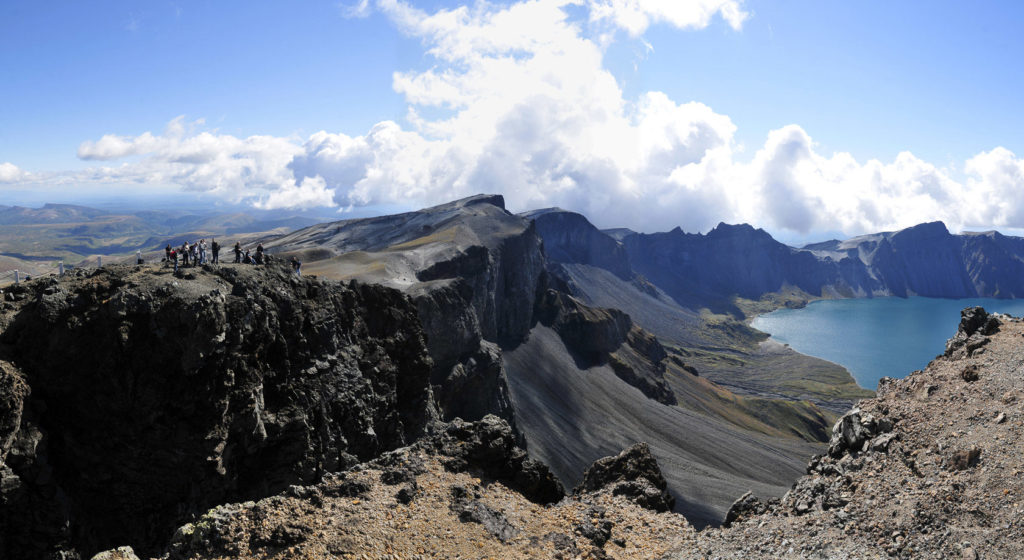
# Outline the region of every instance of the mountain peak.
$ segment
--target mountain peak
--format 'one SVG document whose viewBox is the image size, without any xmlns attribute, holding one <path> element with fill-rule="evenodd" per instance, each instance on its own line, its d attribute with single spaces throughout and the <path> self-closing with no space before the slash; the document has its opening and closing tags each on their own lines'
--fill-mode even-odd
<svg viewBox="0 0 1024 560">
<path fill-rule="evenodd" d="M 949 235 L 950 233 L 943 221 L 934 221 L 932 222 L 926 222 L 906 228 L 898 233 L 908 232 L 932 234 Z"/>
<path fill-rule="evenodd" d="M 727 224 L 721 221 L 715 228 L 708 232 L 707 237 L 712 238 L 735 237 L 771 237 L 764 230 L 755 228 L 749 224 L 744 223 L 740 224 Z"/>
</svg>

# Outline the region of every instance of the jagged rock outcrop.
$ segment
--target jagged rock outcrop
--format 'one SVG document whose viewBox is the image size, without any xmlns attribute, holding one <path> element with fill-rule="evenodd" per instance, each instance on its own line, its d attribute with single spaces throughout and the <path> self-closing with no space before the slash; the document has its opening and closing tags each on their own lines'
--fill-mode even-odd
<svg viewBox="0 0 1024 560">
<path fill-rule="evenodd" d="M 539 322 L 557 332 L 576 361 L 578 366 L 583 369 L 599 365 L 609 364 L 618 377 L 640 390 L 648 397 L 665 404 L 677 404 L 677 399 L 664 378 L 668 354 L 656 338 L 634 325 L 628 315 L 617 309 L 588 307 L 566 293 L 548 289 L 538 298 L 535 314 Z"/>
<path fill-rule="evenodd" d="M 656 511 L 671 511 L 676 500 L 667 491 L 667 483 L 656 461 L 646 443 L 637 443 L 615 456 L 605 457 L 594 462 L 584 473 L 582 482 L 574 491 L 577 495 L 587 492 L 594 492 L 610 486 L 612 494 L 624 496 L 638 505 Z"/>
<path fill-rule="evenodd" d="M 23 287 L 25 297 L 0 336 L 0 359 L 17 367 L 2 366 L 4 463 L 0 496 L 0 556 L 14 560 L 78 552 L 86 554 L 128 543 L 141 553 L 154 554 L 169 528 L 215 504 L 264 496 L 296 483 L 306 483 L 414 441 L 436 417 L 429 382 L 431 365 L 413 303 L 398 291 L 378 286 L 330 284 L 294 277 L 284 266 L 201 268 L 180 276 L 119 267 L 74 273 L 62 280 L 40 280 Z M 20 428 L 11 443 L 10 427 L 21 394 L 25 406 Z"/>
<path fill-rule="evenodd" d="M 609 355 L 625 343 L 632 326 L 629 316 L 620 310 L 595 308 L 586 306 L 568 294 L 547 289 L 538 301 L 536 315 L 539 322 L 553 329 L 562 339 L 584 368 L 607 362 Z"/>
<path fill-rule="evenodd" d="M 997 332 L 999 327 L 999 321 L 996 317 L 990 316 L 982 307 L 970 307 L 962 310 L 961 315 L 961 320 L 956 333 L 947 343 L 945 353 L 947 357 L 960 353 L 972 354 L 976 350 L 989 342 L 988 336 Z"/>
<path fill-rule="evenodd" d="M 563 497 L 564 490 L 561 484 L 544 464 L 529 458 L 525 451 L 518 446 L 516 435 L 507 422 L 491 414 L 476 422 L 467 422 L 457 419 L 447 425 L 443 431 L 425 441 L 422 445 L 448 458 L 444 462 L 445 466 L 455 472 L 480 472 L 489 477 L 501 481 L 509 487 L 518 491 L 529 500 L 539 503 L 554 503 Z"/>
<path fill-rule="evenodd" d="M 132 548 L 133 547 L 125 546 L 95 554 L 91 560 L 140 560 Z"/>
</svg>

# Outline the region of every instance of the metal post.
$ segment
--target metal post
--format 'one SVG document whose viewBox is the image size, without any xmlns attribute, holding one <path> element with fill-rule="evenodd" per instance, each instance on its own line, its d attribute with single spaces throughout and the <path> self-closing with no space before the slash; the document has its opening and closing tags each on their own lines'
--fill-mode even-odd
<svg viewBox="0 0 1024 560">
<path fill-rule="evenodd" d="M 64 265 L 63 261 L 60 261 L 58 265 L 59 272 L 59 276 L 63 276 L 65 271 L 64 269 Z"/>
<path fill-rule="evenodd" d="M 20 282 L 19 273 L 19 272 L 16 268 L 14 271 L 14 283 L 17 284 Z"/>
</svg>

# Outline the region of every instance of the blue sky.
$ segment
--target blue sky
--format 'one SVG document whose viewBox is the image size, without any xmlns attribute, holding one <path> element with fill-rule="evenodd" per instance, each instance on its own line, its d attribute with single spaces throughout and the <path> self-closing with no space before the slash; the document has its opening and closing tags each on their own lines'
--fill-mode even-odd
<svg viewBox="0 0 1024 560">
<path fill-rule="evenodd" d="M 517 19 L 499 17 L 518 3 L 471 4 L 457 25 L 445 27 L 462 2 L 369 2 L 359 17 L 339 2 L 51 2 L 6 0 L 0 7 L 0 161 L 0 194 L 43 189 L 59 199 L 99 190 L 186 191 L 264 207 L 420 205 L 476 191 L 501 190 L 516 211 L 535 205 L 561 205 L 585 212 L 601 225 L 705 230 L 718 221 L 745 221 L 795 235 L 899 227 L 915 220 L 943 219 L 955 226 L 1024 227 L 1024 200 L 1007 194 L 1020 190 L 1023 119 L 1020 107 L 1023 4 L 1012 2 L 828 2 L 700 0 L 717 12 L 705 22 L 668 12 L 658 0 L 587 0 L 534 13 L 526 19 L 552 17 L 552 32 L 544 36 Z M 543 86 L 505 99 L 503 89 L 472 82 L 502 77 L 502 60 L 528 60 L 566 44 L 558 59 L 526 69 L 518 82 Z M 592 107 L 577 86 L 591 79 L 583 75 L 549 89 L 551 74 L 591 71 L 595 85 L 612 76 L 618 93 L 597 88 Z M 532 38 L 528 45 L 480 45 L 471 30 Z M 618 131 L 632 144 L 608 147 L 593 137 Z M 190 138 L 204 145 L 202 156 L 182 153 Z M 643 15 L 645 24 L 632 28 L 623 14 Z M 448 39 L 480 52 L 449 51 Z M 628 159 L 614 155 L 635 146 L 647 146 Z M 251 162 L 229 168 L 209 166 L 215 161 Z M 544 128 L 545 136 L 522 132 L 524 126 Z M 264 138 L 256 148 L 241 146 L 250 137 Z M 405 87 L 395 79 L 396 71 L 411 77 Z M 178 136 L 165 131 L 180 116 Z M 623 114 L 595 118 L 619 105 Z M 648 107 L 646 125 L 637 107 Z"/>
</svg>

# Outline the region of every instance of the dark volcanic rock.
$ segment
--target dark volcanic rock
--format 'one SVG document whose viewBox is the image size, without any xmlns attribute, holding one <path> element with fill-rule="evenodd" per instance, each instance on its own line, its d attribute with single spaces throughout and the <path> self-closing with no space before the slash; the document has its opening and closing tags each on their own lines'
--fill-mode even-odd
<svg viewBox="0 0 1024 560">
<path fill-rule="evenodd" d="M 753 516 L 762 514 L 768 511 L 768 505 L 755 496 L 751 492 L 747 492 L 735 501 L 728 511 L 722 524 L 722 527 L 726 528 L 730 527 L 734 523 L 743 521 Z"/>
<path fill-rule="evenodd" d="M 990 315 L 981 307 L 968 307 L 961 310 L 961 319 L 957 332 L 947 343 L 945 353 L 947 357 L 954 355 L 958 350 L 963 349 L 968 355 L 988 342 L 988 336 L 998 332 L 999 320 L 995 317 Z"/>
<path fill-rule="evenodd" d="M 24 534 L 31 542 L 7 541 L 0 556 L 13 559 L 45 557 L 57 548 L 71 547 L 85 554 L 127 543 L 143 554 L 154 553 L 170 528 L 216 504 L 268 495 L 409 443 L 433 420 L 429 380 L 431 366 L 413 303 L 399 292 L 378 286 L 327 284 L 293 277 L 286 268 L 227 267 L 198 270 L 194 281 L 114 267 L 69 277 L 57 284 L 34 283 L 27 302 L 3 333 L 3 359 L 16 365 L 33 391 L 24 404 L 31 414 L 24 418 L 4 470 L 0 535 Z M 12 399 L 6 397 L 0 427 L 9 424 Z M 11 388 L 7 366 L 0 385 Z"/>
<path fill-rule="evenodd" d="M 607 457 L 597 460 L 584 472 L 583 482 L 573 491 L 577 494 L 588 492 L 594 492 L 611 486 L 613 495 L 624 495 L 642 507 L 656 511 L 670 511 L 676 500 L 666 491 L 667 483 L 656 461 L 646 443 L 638 443 L 626 449 L 616 456 Z"/>
<path fill-rule="evenodd" d="M 476 422 L 467 422 L 457 419 L 450 423 L 440 434 L 431 437 L 423 443 L 448 459 L 444 462 L 447 469 L 458 472 L 476 470 L 507 485 L 523 494 L 526 498 L 538 503 L 555 503 L 565 495 L 561 484 L 544 463 L 529 459 L 524 450 L 518 447 L 516 434 L 505 421 L 490 414 Z"/>
<path fill-rule="evenodd" d="M 575 531 L 592 542 L 597 547 L 603 547 L 611 537 L 612 530 L 615 524 L 605 518 L 606 510 L 601 507 L 591 507 L 584 513 L 582 521 L 575 526 Z"/>
<path fill-rule="evenodd" d="M 24 401 L 29 393 L 29 389 L 22 376 L 11 364 L 0 361 L 0 465 L 3 464 L 20 426 Z"/>
<path fill-rule="evenodd" d="M 837 458 L 847 453 L 856 453 L 867 450 L 870 445 L 876 450 L 884 449 L 890 441 L 882 435 L 892 432 L 893 422 L 887 418 L 877 419 L 870 414 L 854 409 L 839 419 L 833 428 L 833 434 L 829 444 L 828 452 L 831 457 Z"/>
<path fill-rule="evenodd" d="M 491 508 L 479 500 L 470 498 L 468 491 L 463 487 L 457 486 L 452 488 L 452 502 L 450 507 L 458 516 L 460 521 L 478 523 L 491 535 L 503 542 L 508 542 L 518 534 L 519 530 L 509 522 L 502 513 Z"/>
<path fill-rule="evenodd" d="M 664 377 L 668 355 L 664 348 L 654 336 L 633 325 L 628 315 L 616 309 L 589 307 L 570 295 L 550 289 L 537 299 L 536 315 L 539 322 L 557 332 L 581 369 L 608 364 L 619 378 L 640 390 L 648 397 L 669 405 L 677 404 L 676 397 Z"/>
<path fill-rule="evenodd" d="M 583 368 L 606 363 L 609 354 L 625 343 L 632 326 L 629 316 L 619 310 L 588 307 L 569 295 L 548 289 L 538 300 L 536 313 L 539 321 L 557 332 Z"/>
</svg>

